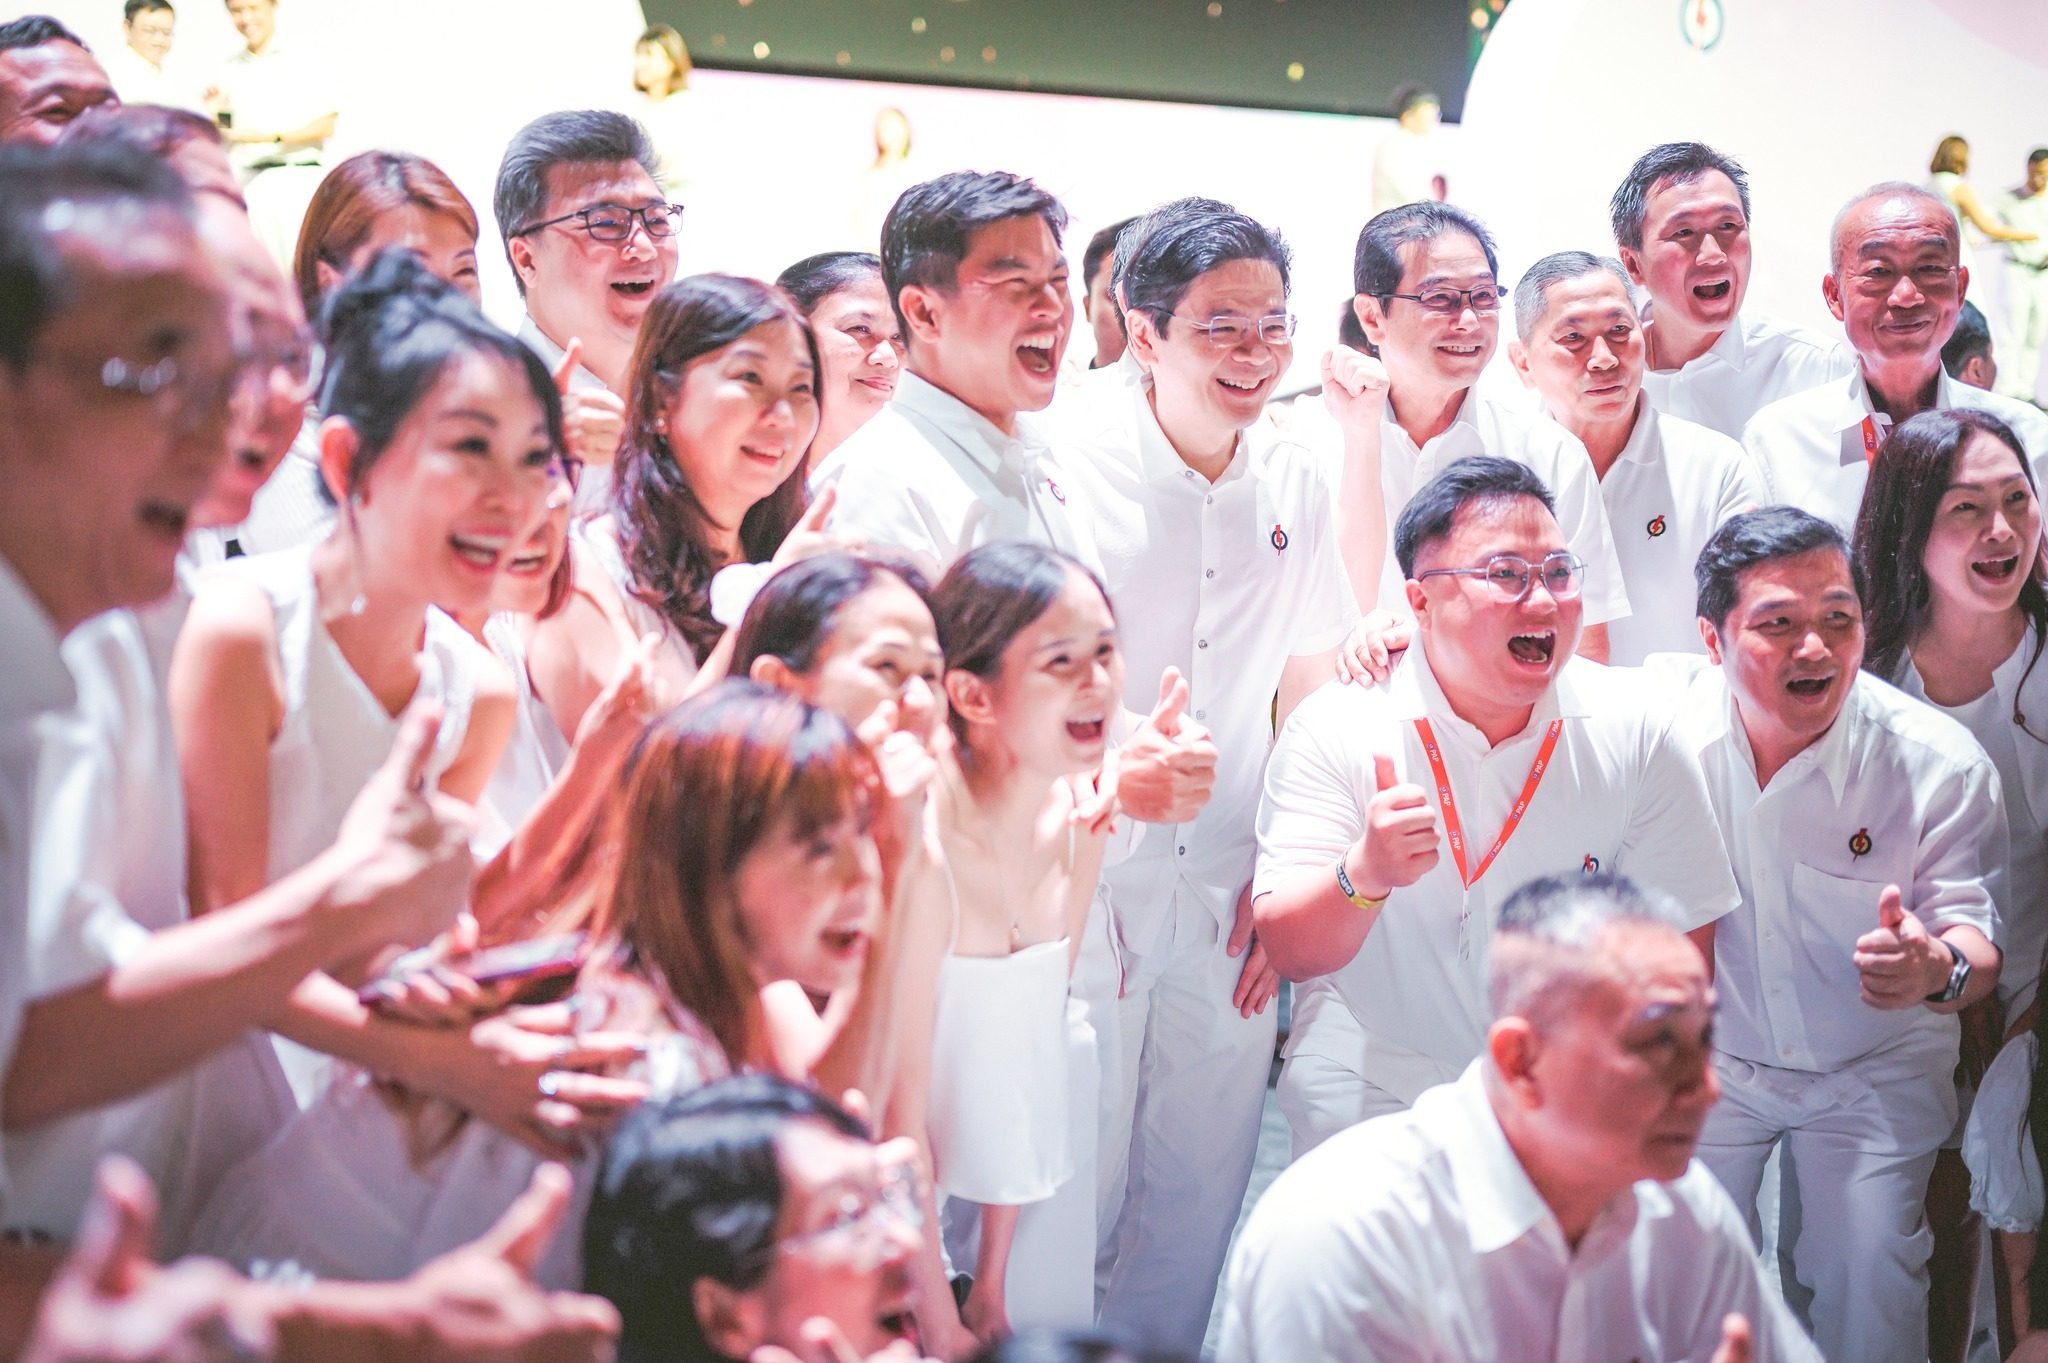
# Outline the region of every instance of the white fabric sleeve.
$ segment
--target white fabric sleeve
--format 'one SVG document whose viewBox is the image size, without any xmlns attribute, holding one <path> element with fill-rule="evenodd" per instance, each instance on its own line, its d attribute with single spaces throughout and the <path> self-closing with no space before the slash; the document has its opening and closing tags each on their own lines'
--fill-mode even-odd
<svg viewBox="0 0 2048 1363">
<path fill-rule="evenodd" d="M 1583 591 L 1585 625 L 1595 625 L 1628 616 L 1631 610 L 1617 553 L 1594 471 L 1583 446 L 1559 427 L 1558 436 L 1562 446 L 1556 459 L 1557 485 L 1551 488 L 1556 507 L 1556 518 L 1573 552 L 1586 563 L 1586 579 Z"/>
<path fill-rule="evenodd" d="M 112 768 L 113 756 L 76 716 L 46 724 L 36 810 L 33 857 L 29 877 L 25 979 L 27 998 L 36 999 L 67 991 L 96 978 L 128 958 L 148 939 L 148 931 L 130 917 L 115 890 L 121 833 L 114 825 L 119 801 Z"/>
<path fill-rule="evenodd" d="M 1258 849 L 1253 882 L 1254 895 L 1270 892 L 1276 879 L 1302 866 L 1334 863 L 1362 833 L 1364 804 L 1358 779 L 1361 754 L 1368 786 L 1372 782 L 1371 749 L 1361 729 L 1364 718 L 1347 686 L 1324 686 L 1301 702 L 1285 725 L 1268 760 L 1258 816 Z M 1399 765 L 1404 755 L 1398 743 L 1389 749 Z"/>
<path fill-rule="evenodd" d="M 2006 1044 L 1986 1071 L 1966 1125 L 1961 1152 L 1971 1176 L 1970 1204 L 1992 1230 L 2030 1234 L 2038 1232 L 2045 1212 L 2042 1174 L 2028 1128 L 2028 1115 L 2038 1050 L 2034 1034 L 2024 1033 Z"/>
<path fill-rule="evenodd" d="M 2009 858 L 2009 832 L 1995 767 L 1973 740 L 1966 740 L 1975 751 L 1973 760 L 1947 770 L 1931 792 L 1924 812 L 1914 880 L 1907 903 L 1932 935 L 1961 924 L 1975 927 L 1995 943 L 2003 938 L 1986 868 L 2005 867 Z"/>
<path fill-rule="evenodd" d="M 836 488 L 838 499 L 827 521 L 827 531 L 836 536 L 860 539 L 870 552 L 902 554 L 935 584 L 957 554 L 957 547 L 942 535 L 925 502 L 886 461 L 870 441 L 849 457 L 833 459 L 813 478 L 810 489 L 814 498 L 828 487 Z"/>
<path fill-rule="evenodd" d="M 1703 771 L 1695 753 L 1688 750 L 1678 733 L 1674 714 L 1646 721 L 1650 734 L 1635 797 L 1631 803 L 1628 826 L 1618 853 L 1616 869 L 1671 896 L 1686 910 L 1689 930 L 1713 922 L 1738 907 L 1741 898 L 1720 833 Z"/>
</svg>

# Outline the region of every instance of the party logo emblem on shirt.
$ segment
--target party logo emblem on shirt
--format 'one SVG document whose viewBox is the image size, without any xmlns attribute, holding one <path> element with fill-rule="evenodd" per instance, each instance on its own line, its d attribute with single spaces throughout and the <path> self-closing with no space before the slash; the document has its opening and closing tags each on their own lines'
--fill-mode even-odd
<svg viewBox="0 0 2048 1363">
<path fill-rule="evenodd" d="M 1646 532 L 1649 537 L 1654 539 L 1663 536 L 1668 528 L 1665 516 L 1660 514 L 1649 521 L 1646 527 Z"/>
<path fill-rule="evenodd" d="M 1601 864 L 1597 857 L 1589 853 L 1583 858 L 1582 869 L 1586 874 L 1593 874 L 1599 872 Z"/>
<path fill-rule="evenodd" d="M 1046 481 L 1046 488 L 1058 503 L 1064 506 L 1067 500 L 1066 495 L 1059 485 L 1049 477 Z"/>
<path fill-rule="evenodd" d="M 1283 551 L 1288 547 L 1289 538 L 1282 525 L 1276 524 L 1269 538 L 1272 545 L 1276 551 Z"/>
<path fill-rule="evenodd" d="M 1861 828 L 1849 839 L 1848 846 L 1854 857 L 1858 858 L 1869 853 L 1873 847 L 1873 843 L 1867 828 Z"/>
</svg>

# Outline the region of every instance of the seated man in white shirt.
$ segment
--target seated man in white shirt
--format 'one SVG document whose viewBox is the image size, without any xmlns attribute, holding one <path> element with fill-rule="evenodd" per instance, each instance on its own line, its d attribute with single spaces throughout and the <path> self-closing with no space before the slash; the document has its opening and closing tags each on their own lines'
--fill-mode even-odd
<svg viewBox="0 0 2048 1363">
<path fill-rule="evenodd" d="M 1585 446 L 1592 460 L 1630 597 L 1631 613 L 1611 625 L 1611 663 L 1637 666 L 1652 651 L 1703 651 L 1696 623 L 1692 569 L 1700 548 L 1721 522 L 1764 501 L 1761 481 L 1736 441 L 1692 422 L 1659 413 L 1642 394 L 1646 347 L 1625 272 L 1619 262 L 1576 250 L 1546 256 L 1526 271 L 1514 289 L 1517 336 L 1509 345 L 1509 357 L 1523 381 L 1538 392 L 1549 414 Z"/>
<path fill-rule="evenodd" d="M 1424 1363 L 1522 1360 L 1818 1363 L 1819 1356 L 1765 1278 L 1732 1202 L 1691 1153 L 1718 1090 L 1710 1059 L 1715 997 L 1708 963 L 1682 934 L 1692 915 L 1664 896 L 1607 873 L 1548 876 L 1525 885 L 1500 908 L 1488 970 L 1492 1020 L 1480 1055 L 1457 1081 L 1425 1092 L 1411 1111 L 1379 1118 L 1342 1133 L 1281 1174 L 1251 1214 L 1230 1264 L 1219 1358 L 1225 1363 Z"/>
<path fill-rule="evenodd" d="M 198 83 L 182 77 L 182 70 L 169 62 L 174 40 L 176 16 L 171 0 L 125 0 L 123 7 L 123 46 L 106 55 L 105 67 L 124 103 L 147 104 L 199 110 L 203 107 Z"/>
<path fill-rule="evenodd" d="M 837 489 L 831 531 L 903 552 L 935 581 L 965 550 L 996 539 L 1023 538 L 1045 543 L 1093 563 L 1081 519 L 1068 505 L 1067 477 L 1028 416 L 1049 406 L 1075 315 L 1061 241 L 1068 214 L 1056 198 L 1030 180 L 1010 173 L 959 171 L 911 187 L 895 202 L 884 223 L 881 247 L 884 282 L 905 336 L 904 372 L 894 401 L 838 447 L 812 476 L 812 494 Z"/>
<path fill-rule="evenodd" d="M 1673 657 L 1674 668 L 1692 671 L 1680 728 L 1688 751 L 1699 755 L 1743 900 L 1717 931 L 1715 980 L 1721 998 L 1714 1057 L 1724 1095 L 1701 1138 L 1700 1155 L 1750 1218 L 1767 1156 L 1782 1142 L 1797 1171 L 1800 1225 L 1792 1251 L 1798 1281 L 1812 1293 L 1812 1330 L 1825 1356 L 1868 1363 L 1923 1363 L 1928 1356 L 1926 1187 L 1938 1147 L 1956 1125 L 1957 1011 L 1992 991 L 2000 968 L 1989 876 L 2006 862 L 2007 830 L 1995 767 L 1964 726 L 1860 671 L 1865 630 L 1845 545 L 1835 527 L 1805 511 L 1779 506 L 1741 515 L 1716 532 L 1698 563 L 1699 614 L 1712 665 Z"/>
<path fill-rule="evenodd" d="M 1639 673 L 1576 660 L 1584 569 L 1550 511 L 1550 493 L 1524 464 L 1478 455 L 1455 462 L 1414 496 L 1393 534 L 1418 638 L 1385 686 L 1326 686 L 1297 706 L 1268 761 L 1253 889 L 1257 932 L 1278 972 L 1308 985 L 1300 991 L 1278 1096 L 1300 1153 L 1359 1120 L 1409 1106 L 1425 1089 L 1453 1078 L 1480 1052 L 1487 1017 L 1482 986 L 1494 912 L 1514 889 L 1534 876 L 1606 868 L 1682 893 L 1703 951 L 1711 944 L 1712 922 L 1738 902 L 1698 769 L 1673 736 L 1669 714 Z"/>
<path fill-rule="evenodd" d="M 1336 538 L 1321 456 L 1258 419 L 1293 358 L 1288 249 L 1275 232 L 1228 207 L 1189 202 L 1162 213 L 1127 265 L 1125 283 L 1131 350 L 1151 381 L 1139 387 L 1118 385 L 1077 404 L 1064 395 L 1047 415 L 1071 473 L 1071 506 L 1087 519 L 1111 596 L 1126 603 L 1120 637 L 1131 675 L 1148 681 L 1173 667 L 1188 679 L 1190 712 L 1214 734 L 1220 760 L 1210 802 L 1194 820 L 1150 830 L 1132 857 L 1104 873 L 1120 952 L 1105 961 L 1104 1056 L 1102 1322 L 1125 1336 L 1193 1355 L 1203 1342 L 1215 1283 L 1253 1164 L 1275 1029 L 1267 1005 L 1277 984 L 1252 936 L 1247 890 L 1255 851 L 1255 811 L 1278 690 L 1281 723 L 1302 696 L 1332 678 L 1334 653 L 1356 613 Z M 1379 414 L 1369 403 L 1361 419 L 1376 438 Z"/>
<path fill-rule="evenodd" d="M 682 206 L 668 202 L 658 178 L 659 154 L 645 129 L 629 116 L 609 110 L 573 110 L 542 115 L 515 133 L 501 159 L 493 195 L 493 211 L 527 315 L 517 334 L 555 371 L 564 396 L 564 427 L 569 453 L 584 463 L 576 501 L 579 514 L 598 514 L 608 504 L 611 466 L 623 433 L 624 392 L 639 325 L 655 295 L 676 276 Z"/>
<path fill-rule="evenodd" d="M 1748 178 L 1740 165 L 1731 158 L 1697 141 L 1654 146 L 1635 162 L 1610 199 L 1610 219 L 1619 256 L 1632 282 L 1648 293 L 1645 333 L 1648 362 L 1643 391 L 1656 409 L 1739 439 L 1748 420 L 1768 403 L 1848 375 L 1852 359 L 1829 337 L 1770 318 L 1742 312 L 1751 273 Z"/>
<path fill-rule="evenodd" d="M 1568 546 L 1584 562 L 1584 632 L 1578 647 L 1590 657 L 1604 661 L 1608 651 L 1607 622 L 1629 614 L 1629 603 L 1593 468 L 1582 445 L 1553 421 L 1485 399 L 1474 387 L 1498 346 L 1499 308 L 1504 300 L 1492 239 L 1476 218 L 1448 204 L 1423 201 L 1380 213 L 1367 223 L 1358 238 L 1354 261 L 1354 309 L 1373 352 L 1384 366 L 1389 394 L 1382 429 L 1382 477 L 1387 518 L 1394 519 L 1421 486 L 1458 457 L 1488 453 L 1528 465 L 1549 490 Z M 1379 604 L 1399 615 L 1406 611 L 1401 575 L 1389 565 Z"/>
<path fill-rule="evenodd" d="M 1940 359 L 1969 286 L 1969 270 L 1958 265 L 1959 226 L 1946 200 L 1919 186 L 1893 181 L 1864 190 L 1843 207 L 1834 222 L 1830 270 L 1821 283 L 1828 309 L 1842 324 L 1857 366 L 1847 377 L 1774 403 L 1753 417 L 1742 438 L 1765 478 L 1771 501 L 1811 509 L 1848 534 L 1855 522 L 1869 470 L 1891 428 L 1920 411 L 1964 406 L 1989 411 L 2011 426 L 2038 474 L 2048 471 L 2048 417 L 2030 405 L 1959 383 L 1945 373 Z"/>
</svg>

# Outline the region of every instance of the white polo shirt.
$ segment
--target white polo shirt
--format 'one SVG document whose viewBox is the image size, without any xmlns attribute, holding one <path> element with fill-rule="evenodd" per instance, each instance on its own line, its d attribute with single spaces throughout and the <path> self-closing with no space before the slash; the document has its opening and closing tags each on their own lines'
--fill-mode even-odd
<svg viewBox="0 0 2048 1363">
<path fill-rule="evenodd" d="M 1822 333 L 1757 316 L 1738 316 L 1709 350 L 1676 370 L 1651 370 L 1645 374 L 1643 389 L 1651 404 L 1663 412 L 1705 426 L 1731 438 L 1740 439 L 1749 420 L 1770 403 L 1846 377 L 1855 369 L 1854 357 L 1841 342 Z M 1654 325 L 1654 309 L 1645 305 L 1645 325 Z"/>
<path fill-rule="evenodd" d="M 340 103 L 329 80 L 327 61 L 309 49 L 304 52 L 275 37 L 261 55 L 244 48 L 225 62 L 218 83 L 225 94 L 237 129 L 269 133 L 291 133 L 327 115 L 340 113 Z M 261 165 L 280 164 L 317 166 L 324 163 L 324 144 L 283 149 L 268 144 L 237 144 L 228 149 L 237 169 L 245 174 Z"/>
<path fill-rule="evenodd" d="M 1553 494 L 1556 518 L 1570 548 L 1585 562 L 1584 619 L 1588 625 L 1613 621 L 1630 613 L 1630 604 L 1593 467 L 1582 444 L 1539 410 L 1518 410 L 1468 391 L 1451 425 L 1419 447 L 1393 417 L 1391 404 L 1382 423 L 1382 478 L 1389 535 L 1388 565 L 1380 604 L 1401 614 L 1409 614 L 1402 577 L 1394 561 L 1392 535 L 1394 524 L 1415 493 L 1453 461 L 1467 456 L 1486 454 L 1512 459 L 1534 470 Z"/>
<path fill-rule="evenodd" d="M 1710 1363 L 1719 1348 L 1723 1316 L 1735 1311 L 1750 1319 L 1758 1363 L 1821 1363 L 1764 1273 L 1741 1214 L 1706 1167 L 1695 1160 L 1677 1181 L 1638 1181 L 1602 1209 L 1574 1249 L 1508 1143 L 1484 1088 L 1483 1062 L 1474 1062 L 1458 1079 L 1423 1094 L 1412 1109 L 1367 1121 L 1336 1135 L 1283 1171 L 1250 1213 L 1226 1271 L 1219 1361 L 1231 1363 Z"/>
<path fill-rule="evenodd" d="M 1490 1014 L 1484 987 L 1492 918 L 1518 887 L 1540 876 L 1598 869 L 1624 873 L 1669 893 L 1687 907 L 1689 928 L 1713 922 L 1738 902 L 1699 769 L 1672 731 L 1671 706 L 1635 669 L 1611 669 L 1576 657 L 1567 663 L 1521 733 L 1490 749 L 1482 733 L 1452 713 L 1419 640 L 1385 687 L 1326 686 L 1296 707 L 1270 756 L 1260 814 L 1255 894 L 1268 892 L 1283 875 L 1307 867 L 1327 875 L 1363 831 L 1365 810 L 1377 792 L 1374 754 L 1391 754 L 1401 778 L 1434 793 L 1436 785 L 1414 720 L 1425 716 L 1436 734 L 1474 868 L 1503 827 L 1524 787 L 1551 720 L 1563 720 L 1556 751 L 1518 829 L 1480 880 L 1467 891 L 1446 841 L 1437 865 L 1412 885 L 1395 889 L 1356 957 L 1327 978 L 1365 1031 L 1362 1077 L 1405 1102 L 1454 1076 L 1479 1053 Z"/>
<path fill-rule="evenodd" d="M 1957 1019 L 1925 1009 L 1883 1010 L 1863 1004 L 1853 955 L 1857 938 L 1878 927 L 1878 902 L 1885 885 L 1900 885 L 1906 905 L 1933 934 L 1966 923 L 1996 940 L 2000 936 L 1988 878 L 2006 863 L 2007 835 L 1997 773 L 1977 742 L 1960 724 L 1861 671 L 1834 726 L 1758 789 L 1752 753 L 1722 671 L 1701 659 L 1665 657 L 1649 670 L 1676 685 L 1690 672 L 1680 727 L 1686 749 L 1699 757 L 1741 895 L 1740 909 L 1722 921 L 1716 932 L 1717 1050 L 1769 1067 L 1827 1073 L 1902 1043 L 1959 1038 Z"/>
<path fill-rule="evenodd" d="M 0 1078 L 6 1074 L 32 987 L 28 947 L 33 831 L 47 724 L 71 706 L 76 695 L 55 626 L 4 558 L 0 558 L 0 638 L 7 641 L 6 683 L 0 686 Z M 4 1217 L 10 1205 L 5 1136 L 0 1134 L 0 1217 Z"/>
<path fill-rule="evenodd" d="M 837 448 L 811 476 L 812 495 L 835 486 L 839 496 L 828 527 L 836 534 L 860 537 L 872 548 L 899 550 L 935 579 L 968 549 L 996 540 L 1023 539 L 1050 545 L 1093 565 L 1093 556 L 1081 517 L 1068 506 L 1071 478 L 1029 413 L 1018 416 L 1018 435 L 1010 436 L 950 393 L 905 370 L 894 399 Z"/>
<path fill-rule="evenodd" d="M 1875 411 L 1860 368 L 1843 379 L 1774 404 L 1757 415 L 1743 434 L 1743 443 L 1762 472 L 1772 502 L 1798 506 L 1835 523 L 1847 535 L 1852 534 L 1869 471 L 1868 438 L 1880 445 L 1892 427 L 1889 418 Z M 1938 367 L 1935 409 L 1976 408 L 1999 418 L 2013 429 L 2038 477 L 2048 476 L 2048 416 L 2028 404 L 1954 381 Z"/>
<path fill-rule="evenodd" d="M 1228 928 L 1237 894 L 1251 876 L 1261 775 L 1272 738 L 1272 701 L 1287 659 L 1339 646 L 1356 616 L 1332 524 L 1320 455 L 1261 422 L 1239 437 L 1237 452 L 1214 485 L 1185 464 L 1167 440 L 1143 388 L 1121 387 L 1112 401 L 1054 405 L 1047 427 L 1072 475 L 1070 507 L 1087 520 L 1106 585 L 1117 604 L 1130 703 L 1143 704 L 1167 666 L 1178 668 L 1190 685 L 1189 714 L 1211 730 L 1218 752 L 1216 783 L 1209 802 L 1192 822 L 1151 830 L 1134 857 L 1107 875 L 1123 934 L 1135 944 L 1148 931 L 1141 914 L 1163 915 L 1176 880 L 1193 888 Z"/>
<path fill-rule="evenodd" d="M 1735 514 L 1767 503 L 1763 480 L 1736 441 L 1700 425 L 1661 414 L 1639 396 L 1635 425 L 1626 446 L 1599 485 L 1629 595 L 1630 615 L 1610 623 L 1611 663 L 1634 666 L 1656 651 L 1704 652 L 1696 620 L 1694 566 L 1701 549 L 1717 528 Z"/>
</svg>

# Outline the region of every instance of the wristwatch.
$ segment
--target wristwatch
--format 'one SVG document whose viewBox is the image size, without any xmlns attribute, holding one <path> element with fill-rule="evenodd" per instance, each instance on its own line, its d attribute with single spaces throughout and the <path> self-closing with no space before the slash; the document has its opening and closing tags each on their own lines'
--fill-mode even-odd
<svg viewBox="0 0 2048 1363">
<path fill-rule="evenodd" d="M 1335 865 L 1335 873 L 1337 884 L 1340 890 L 1353 905 L 1363 910 L 1376 911 L 1382 908 L 1387 901 L 1387 895 L 1376 898 L 1368 897 L 1358 890 L 1349 876 L 1342 858 Z"/>
<path fill-rule="evenodd" d="M 1966 988 L 1972 972 L 1971 962 L 1958 948 L 1944 939 L 1936 938 L 1938 942 L 1949 950 L 1954 960 L 1945 988 L 1925 997 L 1924 1002 L 1938 1004 L 1953 1002 L 1959 998 Z"/>
</svg>

